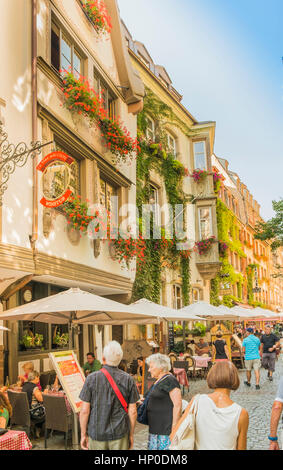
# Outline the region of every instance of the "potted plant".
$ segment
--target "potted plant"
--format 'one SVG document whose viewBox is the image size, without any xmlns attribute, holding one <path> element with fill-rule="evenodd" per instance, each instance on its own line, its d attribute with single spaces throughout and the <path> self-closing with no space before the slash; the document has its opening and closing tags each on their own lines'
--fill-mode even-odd
<svg viewBox="0 0 283 470">
<path fill-rule="evenodd" d="M 23 335 L 22 339 L 20 343 L 23 347 L 23 348 L 27 350 L 30 349 L 43 349 L 43 335 L 30 333 L 28 334 Z"/>
<path fill-rule="evenodd" d="M 140 150 L 137 139 L 133 140 L 125 126 L 123 127 L 119 119 L 111 119 L 108 117 L 98 118 L 98 127 L 100 128 L 102 136 L 104 139 L 105 145 L 111 153 L 115 156 L 116 162 L 125 163 L 129 159 L 131 160 L 136 154 L 136 152 Z"/>
<path fill-rule="evenodd" d="M 55 336 L 53 338 L 53 344 L 54 344 L 59 348 L 64 348 L 68 346 L 69 340 L 69 334 L 67 333 L 60 334 L 60 332 L 57 332 Z"/>
</svg>

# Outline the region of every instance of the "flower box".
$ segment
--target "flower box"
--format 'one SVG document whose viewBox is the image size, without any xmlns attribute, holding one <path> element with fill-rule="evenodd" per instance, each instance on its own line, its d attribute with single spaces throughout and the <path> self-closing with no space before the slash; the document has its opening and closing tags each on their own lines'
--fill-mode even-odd
<svg viewBox="0 0 283 470">
<path fill-rule="evenodd" d="M 108 13 L 105 4 L 102 0 L 80 0 L 83 8 L 87 16 L 93 25 L 98 35 L 101 36 L 110 33 L 112 28 L 111 18 Z"/>
</svg>

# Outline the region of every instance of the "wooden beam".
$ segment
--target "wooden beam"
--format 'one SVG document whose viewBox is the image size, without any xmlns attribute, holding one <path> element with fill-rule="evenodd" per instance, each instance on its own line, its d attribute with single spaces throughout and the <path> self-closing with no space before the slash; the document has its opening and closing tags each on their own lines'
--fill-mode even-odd
<svg viewBox="0 0 283 470">
<path fill-rule="evenodd" d="M 33 276 L 33 274 L 29 275 L 28 275 L 18 280 L 13 283 L 5 290 L 1 296 L 2 301 L 3 300 L 7 300 L 12 296 L 18 291 L 21 289 L 32 280 Z"/>
</svg>

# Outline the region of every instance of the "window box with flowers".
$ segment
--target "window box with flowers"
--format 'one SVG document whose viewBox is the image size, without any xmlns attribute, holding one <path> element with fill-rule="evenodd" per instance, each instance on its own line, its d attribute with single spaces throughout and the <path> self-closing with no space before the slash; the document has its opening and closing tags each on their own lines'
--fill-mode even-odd
<svg viewBox="0 0 283 470">
<path fill-rule="evenodd" d="M 89 119 L 91 125 L 101 116 L 105 116 L 105 111 L 103 107 L 103 101 L 90 85 L 88 81 L 83 76 L 77 77 L 70 71 L 63 70 L 63 85 L 62 89 L 65 98 L 64 107 L 73 113 L 77 113 Z"/>
<path fill-rule="evenodd" d="M 191 176 L 196 183 L 200 183 L 204 181 L 208 175 L 208 172 L 205 170 L 195 169 L 191 175 Z"/>
<path fill-rule="evenodd" d="M 132 160 L 136 154 L 136 152 L 140 150 L 137 139 L 134 140 L 130 135 L 130 134 L 126 127 L 122 127 L 122 125 L 118 119 L 110 119 L 106 117 L 98 119 L 98 127 L 100 128 L 102 136 L 105 142 L 105 145 L 108 149 L 115 157 L 116 163 L 125 163 L 128 159 Z"/>
<path fill-rule="evenodd" d="M 212 237 L 196 242 L 195 247 L 196 250 L 199 255 L 204 255 L 208 253 L 212 247 L 213 243 L 217 242 L 215 236 L 212 236 Z"/>
<path fill-rule="evenodd" d="M 87 202 L 82 202 L 80 195 L 74 196 L 73 195 L 62 205 L 62 209 L 68 220 L 68 224 L 71 224 L 74 230 L 78 230 L 82 234 L 86 234 L 88 231 L 88 226 L 90 222 L 94 219 L 94 215 L 88 215 L 89 206 Z"/>
<path fill-rule="evenodd" d="M 111 18 L 109 15 L 104 2 L 101 0 L 80 0 L 83 8 L 87 16 L 93 25 L 98 35 L 102 36 L 111 32 L 112 27 Z"/>
</svg>

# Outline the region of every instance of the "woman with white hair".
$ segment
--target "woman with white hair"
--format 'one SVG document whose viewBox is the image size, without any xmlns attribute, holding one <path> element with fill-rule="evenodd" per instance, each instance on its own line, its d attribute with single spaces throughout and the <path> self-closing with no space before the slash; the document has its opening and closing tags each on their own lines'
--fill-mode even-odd
<svg viewBox="0 0 283 470">
<path fill-rule="evenodd" d="M 147 405 L 147 419 L 149 427 L 149 433 L 148 450 L 165 450 L 169 449 L 170 443 L 170 435 L 172 430 L 177 423 L 181 415 L 182 405 L 182 400 L 180 386 L 175 377 L 169 372 L 171 368 L 170 360 L 166 355 L 158 354 L 153 354 L 146 361 L 149 366 L 149 371 L 152 377 L 156 378 L 156 382 L 148 392 L 149 395 Z"/>
</svg>

